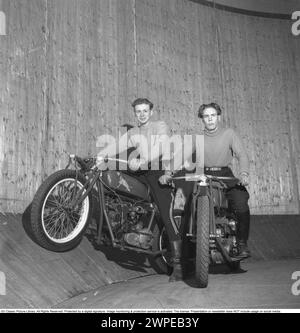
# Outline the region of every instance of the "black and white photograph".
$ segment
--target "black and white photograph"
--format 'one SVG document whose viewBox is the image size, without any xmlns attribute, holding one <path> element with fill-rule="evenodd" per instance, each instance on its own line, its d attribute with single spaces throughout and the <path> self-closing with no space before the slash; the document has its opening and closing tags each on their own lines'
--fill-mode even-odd
<svg viewBox="0 0 300 333">
<path fill-rule="evenodd" d="M 105 313 L 105 317 L 97 322 L 98 328 L 201 328 L 199 313 L 300 313 L 300 0 L 0 0 L 0 313 Z M 130 314 L 126 320 L 116 320 L 115 313 Z M 148 313 L 146 320 L 134 319 L 137 313 Z"/>
</svg>

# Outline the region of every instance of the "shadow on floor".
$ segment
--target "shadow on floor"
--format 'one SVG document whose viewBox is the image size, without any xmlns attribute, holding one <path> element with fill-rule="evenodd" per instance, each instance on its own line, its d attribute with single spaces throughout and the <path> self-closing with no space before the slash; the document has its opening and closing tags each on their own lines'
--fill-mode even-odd
<svg viewBox="0 0 300 333">
<path fill-rule="evenodd" d="M 107 242 L 107 244 L 98 244 L 96 240 L 97 236 L 95 228 L 94 229 L 92 224 L 86 233 L 85 236 L 91 244 L 95 250 L 103 253 L 108 261 L 111 261 L 126 269 L 128 269 L 140 272 L 148 272 L 151 266 L 148 261 L 148 256 L 145 254 L 136 252 L 133 250 L 122 249 L 114 247 Z"/>
<path fill-rule="evenodd" d="M 244 270 L 241 265 L 233 269 L 231 268 L 226 264 L 217 264 L 215 265 L 210 265 L 209 268 L 209 275 L 219 275 L 224 274 L 222 275 L 237 274 L 243 274 L 247 272 L 247 270 Z M 199 288 L 195 278 L 195 268 L 191 269 L 190 265 L 190 270 L 186 272 L 186 279 L 183 281 L 189 286 L 195 288 Z"/>
<path fill-rule="evenodd" d="M 35 243 L 37 243 L 33 232 L 32 229 L 30 222 L 31 207 L 31 203 L 25 210 L 22 215 L 22 225 L 25 232 L 30 239 Z"/>
<path fill-rule="evenodd" d="M 101 251 L 105 256 L 108 261 L 111 261 L 126 269 L 144 273 L 148 271 L 151 267 L 147 259 L 147 255 L 137 253 L 133 251 L 124 251 L 120 249 L 114 248 L 112 246 L 100 245 L 96 244 L 96 236 L 94 227 L 92 222 L 90 226 L 89 226 L 85 235 L 86 238 L 91 244 L 96 251 Z M 38 244 L 35 237 L 30 223 L 31 205 L 29 205 L 26 209 L 22 215 L 22 225 L 24 230 L 26 234 L 34 243 Z"/>
</svg>

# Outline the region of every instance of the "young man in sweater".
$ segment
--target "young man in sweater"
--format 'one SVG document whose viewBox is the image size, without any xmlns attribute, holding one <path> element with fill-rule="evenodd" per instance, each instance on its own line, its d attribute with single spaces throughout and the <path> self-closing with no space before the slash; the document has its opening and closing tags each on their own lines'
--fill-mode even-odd
<svg viewBox="0 0 300 333">
<path fill-rule="evenodd" d="M 219 105 L 215 103 L 201 105 L 198 112 L 198 117 L 202 119 L 205 128 L 204 131 L 204 172 L 208 175 L 219 176 L 234 177 L 230 166 L 234 155 L 239 161 L 240 172 L 238 177 L 241 182 L 237 185 L 225 181 L 229 187 L 226 193 L 230 208 L 234 211 L 237 217 L 237 238 L 239 250 L 238 258 L 246 258 L 250 256 L 250 252 L 247 245 L 247 241 L 249 236 L 250 218 L 250 212 L 248 204 L 249 194 L 245 186 L 249 185 L 249 163 L 247 155 L 241 140 L 235 131 L 230 128 L 223 128 L 220 126 L 221 114 L 221 109 Z M 167 171 L 160 179 L 161 184 L 167 184 L 171 179 L 171 174 Z"/>
<path fill-rule="evenodd" d="M 145 171 L 136 174 L 136 177 L 150 185 L 155 202 L 160 212 L 161 219 L 164 224 L 170 242 L 173 267 L 173 272 L 169 279 L 170 282 L 182 280 L 181 253 L 182 242 L 180 232 L 170 215 L 171 196 L 172 190 L 169 186 L 163 186 L 159 184 L 158 180 L 164 173 L 163 163 L 169 163 L 169 157 L 165 162 L 163 154 L 160 150 L 153 147 L 159 145 L 163 146 L 168 143 L 169 129 L 167 125 L 164 121 L 152 121 L 153 111 L 153 104 L 147 98 L 138 98 L 132 104 L 133 109 L 137 122 L 137 126 L 133 127 L 124 135 L 119 139 L 118 143 L 112 143 L 98 153 L 97 158 L 97 165 L 100 167 L 106 157 L 111 157 L 121 153 L 130 148 L 135 148 L 136 152 L 136 157 L 129 160 L 129 166 L 131 170 L 136 171 L 140 169 Z"/>
<path fill-rule="evenodd" d="M 210 175 L 221 176 L 234 177 L 231 169 L 232 159 L 234 155 L 239 161 L 239 175 L 240 183 L 236 185 L 228 184 L 229 187 L 226 194 L 229 203 L 229 207 L 234 211 L 237 217 L 237 236 L 239 247 L 239 257 L 245 258 L 250 256 L 250 252 L 248 248 L 247 241 L 249 236 L 250 218 L 250 212 L 248 204 L 249 194 L 245 186 L 249 185 L 249 161 L 246 151 L 240 138 L 234 130 L 230 128 L 224 128 L 220 127 L 221 109 L 217 103 L 201 104 L 198 113 L 198 117 L 202 119 L 205 127 L 204 132 L 204 155 L 205 173 Z"/>
</svg>

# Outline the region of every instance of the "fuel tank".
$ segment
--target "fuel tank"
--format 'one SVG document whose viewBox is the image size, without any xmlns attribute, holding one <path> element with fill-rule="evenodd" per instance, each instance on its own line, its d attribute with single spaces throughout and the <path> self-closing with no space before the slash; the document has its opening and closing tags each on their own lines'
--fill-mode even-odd
<svg viewBox="0 0 300 333">
<path fill-rule="evenodd" d="M 139 180 L 132 176 L 122 172 L 113 170 L 103 171 L 102 178 L 104 183 L 110 187 L 114 190 L 122 194 L 127 195 L 148 201 L 151 201 L 150 196 L 148 192 L 148 187 L 143 183 Z"/>
</svg>

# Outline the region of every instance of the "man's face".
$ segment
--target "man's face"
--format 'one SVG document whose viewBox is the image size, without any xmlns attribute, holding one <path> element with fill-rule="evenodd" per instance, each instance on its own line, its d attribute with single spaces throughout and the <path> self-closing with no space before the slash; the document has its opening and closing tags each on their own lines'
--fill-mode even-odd
<svg viewBox="0 0 300 333">
<path fill-rule="evenodd" d="M 217 110 L 216 110 L 212 107 L 208 107 L 210 108 L 206 108 L 203 112 L 203 116 L 202 120 L 205 126 L 205 127 L 208 131 L 212 131 L 216 129 L 218 127 L 218 123 L 220 118 L 217 114 Z"/>
<path fill-rule="evenodd" d="M 136 105 L 134 109 L 135 115 L 136 116 L 139 123 L 139 125 L 146 125 L 149 121 L 153 113 L 153 110 L 150 110 L 150 106 L 147 104 L 138 104 L 140 105 Z"/>
</svg>

